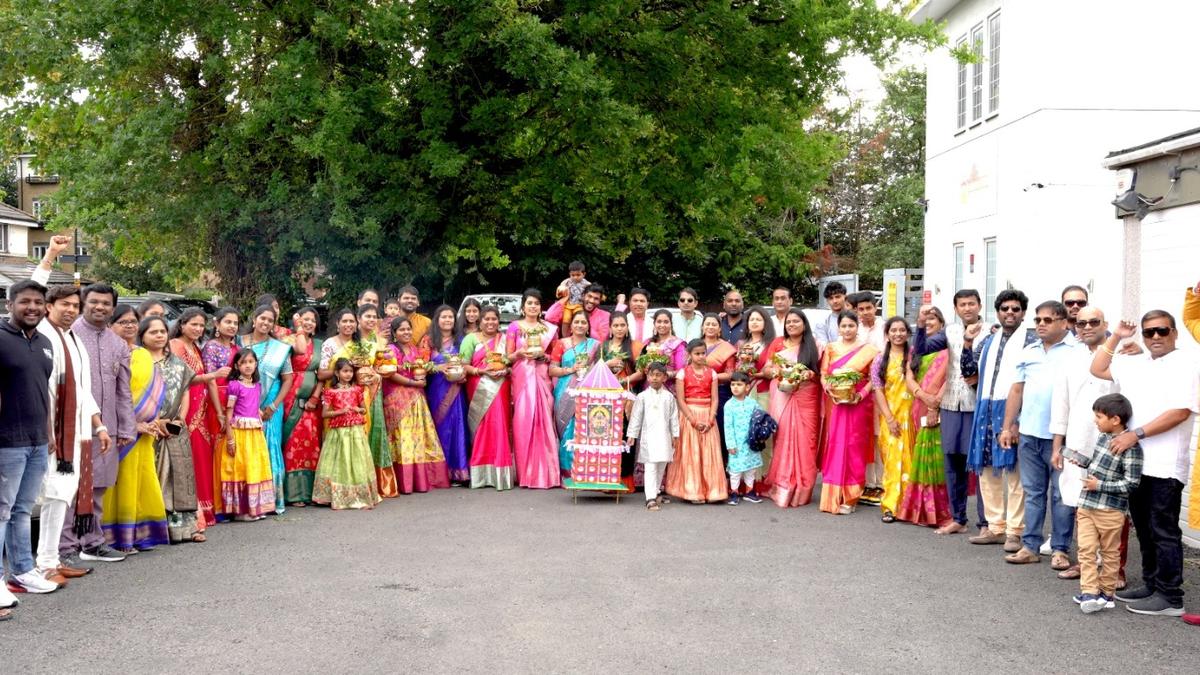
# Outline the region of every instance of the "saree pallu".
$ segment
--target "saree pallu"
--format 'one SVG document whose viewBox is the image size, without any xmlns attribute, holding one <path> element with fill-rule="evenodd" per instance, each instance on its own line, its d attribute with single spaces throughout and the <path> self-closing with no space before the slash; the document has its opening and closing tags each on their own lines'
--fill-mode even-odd
<svg viewBox="0 0 1200 675">
<path fill-rule="evenodd" d="M 154 439 L 150 434 L 141 434 L 130 443 L 119 448 L 119 464 L 117 482 L 104 493 L 102 528 L 108 543 L 119 550 L 146 549 L 169 543 L 167 520 L 161 489 L 156 471 Z M 136 423 L 150 422 L 156 419 L 166 400 L 166 383 L 148 351 L 138 347 L 132 352 L 130 362 L 131 371 L 130 384 Z"/>
<path fill-rule="evenodd" d="M 573 463 L 573 451 L 570 446 L 575 433 L 575 397 L 568 392 L 580 379 L 574 374 L 557 378 L 553 391 L 553 401 L 555 425 L 559 440 L 558 445 L 559 468 L 563 477 L 569 477 Z M 569 349 L 562 349 L 560 368 L 574 368 L 579 362 L 590 363 L 599 344 L 594 338 L 587 338 L 584 342 Z"/>
<path fill-rule="evenodd" d="M 186 422 L 190 443 L 199 524 L 203 529 L 216 523 L 213 501 L 214 489 L 214 459 L 213 455 L 215 435 L 210 424 L 210 416 L 215 422 L 215 413 L 210 411 L 211 405 L 207 383 L 195 383 L 194 379 L 188 390 L 189 407 Z M 186 345 L 181 339 L 174 339 L 169 342 L 171 349 L 198 377 L 209 372 L 200 349 Z M 211 370 L 217 370 L 225 364 Z"/>
<path fill-rule="evenodd" d="M 554 403 L 549 380 L 547 363 L 518 358 L 512 366 L 513 428 L 513 445 L 515 453 L 518 484 L 523 487 L 543 489 L 561 486 L 557 439 L 554 426 Z M 518 321 L 509 325 L 509 344 L 513 351 L 522 351 L 526 348 L 525 338 L 520 333 Z M 541 341 L 545 348 L 554 337 L 555 328 L 546 324 L 547 328 Z"/>
<path fill-rule="evenodd" d="M 212 519 L 208 524 L 212 524 L 222 519 L 222 484 L 220 473 L 221 457 L 226 446 L 226 432 L 222 430 L 218 415 L 224 412 L 222 408 L 214 407 L 210 400 L 205 417 L 204 426 L 211 441 L 211 456 L 205 470 L 197 470 L 197 481 L 201 481 L 201 472 L 206 473 L 209 481 L 207 487 L 197 486 L 198 499 L 202 502 L 207 493 L 212 502 L 211 511 Z M 233 347 L 227 347 L 214 340 L 209 340 L 200 351 L 206 372 L 212 372 L 224 367 L 231 367 L 237 350 Z M 214 383 L 218 394 L 218 399 L 223 405 L 227 398 L 228 379 L 215 379 Z"/>
<path fill-rule="evenodd" d="M 449 480 L 440 442 L 422 388 L 401 385 L 385 381 L 383 385 L 384 397 L 384 412 L 393 466 L 400 493 L 426 492 L 435 488 L 449 488 Z M 393 344 L 388 347 L 403 371 L 406 363 L 410 363 L 419 357 L 416 351 L 405 354 Z"/>
<path fill-rule="evenodd" d="M 930 427 L 920 426 L 920 418 L 929 414 L 926 405 L 918 399 L 913 399 L 911 415 L 912 423 L 917 429 L 909 475 L 909 483 L 905 486 L 896 518 L 920 525 L 938 526 L 951 518 L 950 506 L 945 480 L 945 461 L 942 450 L 940 424 Z M 917 377 L 923 391 L 936 393 L 945 381 L 950 352 L 944 349 L 921 357 Z"/>
<path fill-rule="evenodd" d="M 706 345 L 706 364 L 718 374 L 732 373 L 736 367 L 737 348 L 725 340 L 721 340 L 710 347 Z M 724 422 L 724 408 L 727 401 L 732 397 L 730 383 L 718 383 L 718 395 L 717 426 L 719 434 L 722 462 L 727 464 L 728 458 L 728 443 L 725 437 Z"/>
<path fill-rule="evenodd" d="M 680 421 L 680 435 L 672 461 L 668 469 L 665 487 L 666 493 L 684 500 L 712 502 L 722 501 L 728 498 L 728 482 L 721 458 L 719 433 L 715 427 L 701 432 L 683 417 Z M 693 417 L 702 420 L 710 419 L 711 400 L 688 399 L 686 403 Z"/>
<path fill-rule="evenodd" d="M 866 466 L 874 457 L 874 407 L 872 399 L 864 394 L 870 389 L 869 369 L 878 351 L 871 345 L 854 346 L 841 356 L 836 356 L 836 344 L 827 345 L 822 360 L 822 375 L 827 376 L 840 369 L 850 369 L 860 372 L 863 377 L 854 389 L 862 398 L 859 402 L 834 404 L 826 417 L 828 425 L 821 465 L 822 481 L 820 508 L 823 512 L 835 513 L 843 506 L 855 507 L 863 491 L 866 478 Z"/>
<path fill-rule="evenodd" d="M 262 421 L 251 418 L 240 418 L 231 421 L 228 431 L 234 438 L 235 453 L 232 457 L 225 448 L 217 453 L 219 464 L 218 477 L 221 481 L 221 504 L 219 513 L 232 517 L 249 518 L 259 518 L 276 509 L 275 483 L 271 471 L 269 451 L 262 427 Z"/>
<path fill-rule="evenodd" d="M 811 503 L 817 476 L 817 443 L 821 419 L 820 410 L 822 390 L 815 380 L 800 383 L 792 393 L 778 391 L 778 379 L 770 382 L 768 409 L 778 424 L 766 480 L 768 498 L 781 508 L 798 507 Z"/>
<path fill-rule="evenodd" d="M 193 458 L 189 433 L 185 432 L 155 441 L 156 467 L 167 515 L 169 540 L 173 543 L 188 541 L 205 529 L 204 520 L 197 515 L 198 506 Z M 163 376 L 166 387 L 165 401 L 158 418 L 165 420 L 173 420 L 178 418 L 179 409 L 185 397 L 189 395 L 189 385 L 195 374 L 178 355 L 170 354 L 158 367 Z"/>
<path fill-rule="evenodd" d="M 263 395 L 260 400 L 260 408 L 264 408 L 275 400 L 281 388 L 281 375 L 290 371 L 290 346 L 273 338 L 250 346 L 259 360 L 258 366 Z M 285 470 L 282 447 L 283 408 L 279 408 L 269 419 L 264 420 L 263 431 L 266 440 L 271 463 L 276 509 L 276 513 L 284 513 L 286 504 L 284 486 Z"/>
<path fill-rule="evenodd" d="M 513 489 L 515 481 L 511 435 L 511 385 L 507 378 L 497 380 L 487 376 L 472 376 L 467 379 L 467 421 L 471 437 L 470 488 L 494 487 L 498 490 Z M 474 368 L 483 369 L 487 364 L 486 358 L 489 353 L 504 352 L 504 337 L 500 335 L 487 342 L 476 344 L 471 335 L 463 342 L 462 355 Z"/>
<path fill-rule="evenodd" d="M 459 483 L 470 482 L 469 441 L 467 431 L 465 390 L 464 381 L 453 382 L 440 372 L 433 372 L 429 376 L 426 388 L 426 395 L 444 457 L 449 480 Z M 443 367 L 448 361 L 449 356 L 458 354 L 457 348 L 434 352 L 431 361 Z"/>
<path fill-rule="evenodd" d="M 295 349 L 295 336 L 291 335 L 284 339 L 292 348 L 291 357 L 293 381 L 283 405 L 284 420 L 282 430 L 284 471 L 284 494 L 286 503 L 306 503 L 311 501 L 314 477 L 320 454 L 320 426 L 319 409 L 306 411 L 305 407 L 317 385 L 317 372 L 322 341 L 309 338 L 306 350 L 302 353 Z"/>
<path fill-rule="evenodd" d="M 878 417 L 879 443 L 883 466 L 882 486 L 883 490 L 880 506 L 882 512 L 896 514 L 909 475 L 914 441 L 914 426 L 911 420 L 912 396 L 907 390 L 903 362 L 899 359 L 890 359 L 883 380 L 883 392 L 889 409 L 900 427 L 900 435 L 893 436 L 882 413 Z"/>
</svg>

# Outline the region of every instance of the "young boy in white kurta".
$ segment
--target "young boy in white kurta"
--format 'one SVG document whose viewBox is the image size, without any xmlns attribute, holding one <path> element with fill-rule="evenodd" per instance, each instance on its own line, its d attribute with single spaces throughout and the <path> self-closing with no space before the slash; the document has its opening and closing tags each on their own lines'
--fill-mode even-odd
<svg viewBox="0 0 1200 675">
<path fill-rule="evenodd" d="M 644 464 L 644 487 L 648 510 L 658 510 L 663 502 L 658 493 L 667 466 L 673 458 L 675 442 L 680 432 L 678 406 L 673 393 L 663 386 L 667 378 L 665 364 L 654 362 L 647 367 L 648 387 L 637 396 L 631 413 L 627 436 L 630 447 L 638 440 L 639 453 L 638 461 Z"/>
</svg>

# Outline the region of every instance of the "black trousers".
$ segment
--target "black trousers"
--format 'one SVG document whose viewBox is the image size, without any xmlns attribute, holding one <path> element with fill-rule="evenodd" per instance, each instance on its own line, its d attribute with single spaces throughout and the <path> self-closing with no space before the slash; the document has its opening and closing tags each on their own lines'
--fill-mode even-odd
<svg viewBox="0 0 1200 675">
<path fill-rule="evenodd" d="M 1162 478 L 1143 475 L 1140 483 L 1130 496 L 1130 512 L 1138 540 L 1142 561 L 1142 575 L 1146 587 L 1162 594 L 1174 605 L 1181 605 L 1183 600 L 1182 582 L 1183 556 L 1182 532 L 1179 523 L 1183 483 L 1173 478 Z"/>
</svg>

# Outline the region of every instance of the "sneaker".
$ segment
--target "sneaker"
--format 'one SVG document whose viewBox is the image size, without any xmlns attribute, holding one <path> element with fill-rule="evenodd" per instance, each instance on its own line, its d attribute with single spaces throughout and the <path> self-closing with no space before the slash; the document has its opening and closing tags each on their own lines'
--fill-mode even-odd
<svg viewBox="0 0 1200 675">
<path fill-rule="evenodd" d="M 740 502 L 738 495 L 734 494 L 729 497 L 729 499 L 725 503 L 729 505 L 738 505 Z"/>
<path fill-rule="evenodd" d="M 82 550 L 79 555 L 79 558 L 84 561 L 97 562 L 120 562 L 125 560 L 127 556 L 106 544 L 101 545 Z"/>
<path fill-rule="evenodd" d="M 1140 586 L 1136 588 L 1129 588 L 1115 592 L 1115 599 L 1122 602 L 1131 603 L 1151 597 L 1155 592 L 1147 586 Z"/>
<path fill-rule="evenodd" d="M 1114 606 L 1105 595 L 1082 594 L 1076 597 L 1076 600 L 1080 606 L 1081 611 L 1086 614 L 1094 613 Z"/>
<path fill-rule="evenodd" d="M 1162 616 L 1182 617 L 1184 613 L 1182 604 L 1172 604 L 1163 594 L 1155 593 L 1149 597 L 1126 605 L 1127 610 L 1136 614 Z"/>
<path fill-rule="evenodd" d="M 19 605 L 19 599 L 10 591 L 8 589 L 6 584 L 0 584 L 0 609 L 10 609 Z"/>
<path fill-rule="evenodd" d="M 38 594 L 50 593 L 59 589 L 59 585 L 46 579 L 43 575 L 34 570 L 30 571 L 20 575 L 11 576 L 11 583 L 16 585 L 23 589 L 23 592 Z"/>
<path fill-rule="evenodd" d="M 1041 546 L 1039 550 L 1039 555 L 1051 555 L 1052 551 L 1051 545 L 1048 539 Z"/>
<path fill-rule="evenodd" d="M 1009 553 L 1016 553 L 1022 550 L 1023 548 L 1022 542 L 1020 537 L 1015 535 L 1008 535 L 1005 540 L 1003 548 L 1004 552 Z"/>
<path fill-rule="evenodd" d="M 761 497 L 755 491 L 751 491 L 744 495 L 743 497 L 746 501 L 757 504 L 763 501 Z"/>
<path fill-rule="evenodd" d="M 979 534 L 968 539 L 971 544 L 984 545 L 1000 544 L 1005 543 L 1006 538 L 1004 533 L 992 533 L 984 528 Z"/>
</svg>

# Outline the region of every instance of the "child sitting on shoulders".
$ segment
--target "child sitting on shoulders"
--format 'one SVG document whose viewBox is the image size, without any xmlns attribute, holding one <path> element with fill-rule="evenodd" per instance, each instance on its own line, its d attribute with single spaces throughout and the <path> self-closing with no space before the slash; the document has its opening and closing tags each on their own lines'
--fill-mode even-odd
<svg viewBox="0 0 1200 675">
<path fill-rule="evenodd" d="M 746 372 L 736 372 L 732 375 L 730 384 L 732 396 L 724 405 L 723 419 L 725 436 L 728 449 L 727 471 L 730 483 L 730 496 L 726 504 L 737 505 L 740 500 L 738 494 L 742 482 L 749 489 L 744 498 L 753 503 L 760 503 L 761 499 L 754 489 L 758 470 L 762 465 L 761 454 L 750 449 L 750 438 L 751 424 L 755 410 L 762 409 L 757 401 L 749 396 L 752 380 Z"/>
<path fill-rule="evenodd" d="M 1080 594 L 1073 598 L 1084 614 L 1114 608 L 1113 599 L 1120 569 L 1120 544 L 1129 504 L 1129 495 L 1140 482 L 1142 473 L 1143 449 L 1136 443 L 1119 455 L 1108 449 L 1112 438 L 1124 431 L 1133 411 L 1129 400 L 1121 394 L 1109 394 L 1097 398 L 1093 405 L 1095 421 L 1100 434 L 1090 456 L 1065 450 L 1063 458 L 1084 468 L 1087 473 L 1076 512 L 1076 531 L 1078 542 L 1080 570 Z M 1102 561 L 1098 571 L 1097 553 Z"/>
<path fill-rule="evenodd" d="M 547 319 L 553 323 L 561 323 L 564 327 L 562 335 L 569 335 L 569 327 L 574 314 L 581 310 L 583 306 L 583 298 L 590 283 L 584 276 L 586 270 L 583 262 L 573 260 L 568 267 L 568 278 L 562 281 L 556 289 L 556 297 L 560 299 L 546 312 Z M 550 318 L 561 313 L 561 319 L 557 320 Z"/>
</svg>

